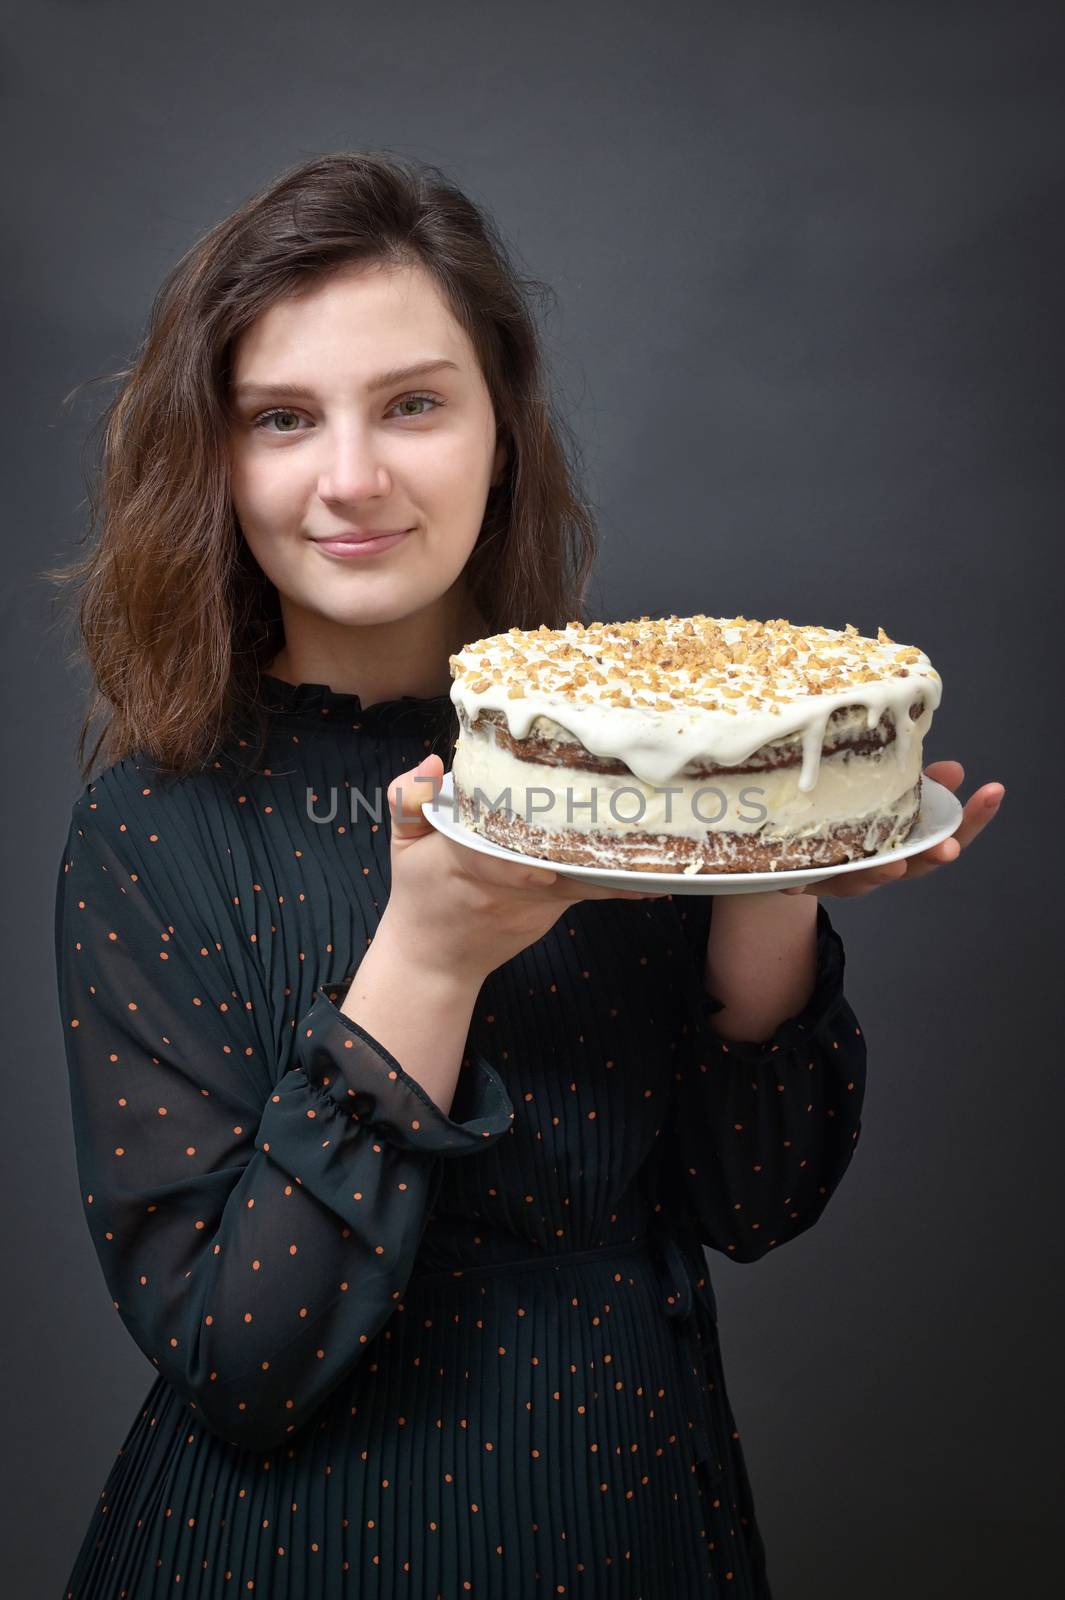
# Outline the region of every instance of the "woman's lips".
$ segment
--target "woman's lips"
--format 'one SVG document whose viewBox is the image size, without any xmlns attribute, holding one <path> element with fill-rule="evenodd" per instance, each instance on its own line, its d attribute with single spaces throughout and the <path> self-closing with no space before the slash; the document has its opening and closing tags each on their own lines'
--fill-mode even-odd
<svg viewBox="0 0 1065 1600">
<path fill-rule="evenodd" d="M 411 530 L 404 530 L 398 532 L 360 540 L 345 537 L 334 539 L 316 541 L 319 549 L 331 555 L 346 558 L 377 554 L 393 547 L 406 537 Z"/>
</svg>

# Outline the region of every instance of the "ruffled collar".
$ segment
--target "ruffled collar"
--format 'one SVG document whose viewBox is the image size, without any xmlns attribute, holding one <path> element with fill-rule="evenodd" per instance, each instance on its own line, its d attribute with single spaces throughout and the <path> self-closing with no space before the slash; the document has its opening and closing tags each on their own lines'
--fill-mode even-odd
<svg viewBox="0 0 1065 1600">
<path fill-rule="evenodd" d="M 387 725 L 416 718 L 438 719 L 452 704 L 449 692 L 426 697 L 405 695 L 364 706 L 357 693 L 337 691 L 325 684 L 305 682 L 294 684 L 268 674 L 260 676 L 260 699 L 267 712 L 275 718 L 334 723 Z"/>
</svg>

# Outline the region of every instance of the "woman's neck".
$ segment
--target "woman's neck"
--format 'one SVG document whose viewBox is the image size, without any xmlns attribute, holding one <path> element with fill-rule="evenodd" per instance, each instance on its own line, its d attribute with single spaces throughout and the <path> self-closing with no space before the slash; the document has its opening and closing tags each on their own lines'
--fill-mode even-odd
<svg viewBox="0 0 1065 1600">
<path fill-rule="evenodd" d="M 474 605 L 463 596 L 444 595 L 436 608 L 385 624 L 349 628 L 282 603 L 285 628 L 285 643 L 266 669 L 269 674 L 290 683 L 322 683 L 339 693 L 356 693 L 366 705 L 407 695 L 426 697 L 448 693 L 452 681 L 447 658 L 472 640 L 485 636 L 487 624 Z"/>
</svg>

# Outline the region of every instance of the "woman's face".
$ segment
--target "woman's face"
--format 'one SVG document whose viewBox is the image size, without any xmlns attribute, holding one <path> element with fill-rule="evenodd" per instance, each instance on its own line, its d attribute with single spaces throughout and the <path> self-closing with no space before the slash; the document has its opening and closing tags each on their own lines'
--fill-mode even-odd
<svg viewBox="0 0 1065 1600">
<path fill-rule="evenodd" d="M 241 337 L 232 354 L 230 466 L 234 508 L 245 539 L 260 567 L 291 607 L 334 625 L 381 625 L 426 610 L 456 583 L 477 540 L 490 487 L 505 461 L 490 397 L 471 343 L 422 268 L 343 269 L 312 291 L 269 308 Z M 321 542 L 344 534 L 373 533 L 404 529 L 404 536 L 368 553 L 342 555 Z M 430 362 L 450 363 L 414 376 L 381 381 L 385 374 Z"/>
</svg>

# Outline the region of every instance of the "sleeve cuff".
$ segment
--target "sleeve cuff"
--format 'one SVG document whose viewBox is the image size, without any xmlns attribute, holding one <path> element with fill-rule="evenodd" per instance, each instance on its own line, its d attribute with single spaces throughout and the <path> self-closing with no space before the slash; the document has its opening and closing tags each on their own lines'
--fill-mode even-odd
<svg viewBox="0 0 1065 1600">
<path fill-rule="evenodd" d="M 794 1016 L 781 1022 L 770 1039 L 763 1042 L 726 1039 L 709 1027 L 707 1031 L 730 1058 L 737 1063 L 761 1065 L 781 1051 L 802 1050 L 830 1021 L 843 996 L 845 957 L 842 940 L 832 925 L 823 901 L 819 901 L 816 922 L 816 965 L 814 989 L 804 1008 Z M 726 1008 L 721 1000 L 707 992 L 702 997 L 701 1007 L 703 1020 Z"/>
<path fill-rule="evenodd" d="M 447 1116 L 414 1078 L 407 1074 L 388 1049 L 347 1016 L 322 991 L 300 1023 L 295 1058 L 310 1082 L 397 1148 L 447 1156 L 486 1148 L 509 1131 L 516 1113 L 500 1075 L 483 1056 L 473 1052 L 469 1058 L 469 1070 L 461 1071 L 452 1108 L 461 1111 L 461 1119 Z"/>
</svg>

